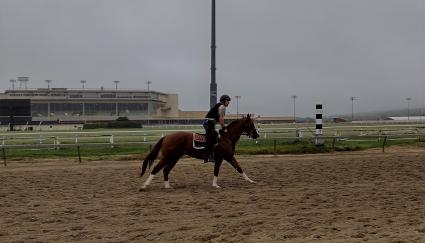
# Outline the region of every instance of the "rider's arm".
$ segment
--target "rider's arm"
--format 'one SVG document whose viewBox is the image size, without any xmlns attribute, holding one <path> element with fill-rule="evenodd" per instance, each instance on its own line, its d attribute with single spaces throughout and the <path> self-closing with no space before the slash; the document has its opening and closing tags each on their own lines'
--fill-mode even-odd
<svg viewBox="0 0 425 243">
<path fill-rule="evenodd" d="M 222 129 L 225 129 L 224 116 L 224 114 L 221 114 L 219 118 L 219 123 Z"/>
<path fill-rule="evenodd" d="M 221 105 L 219 108 L 218 112 L 219 114 L 219 123 L 222 129 L 225 129 L 225 121 L 224 123 L 225 111 L 226 109 L 224 105 Z"/>
</svg>

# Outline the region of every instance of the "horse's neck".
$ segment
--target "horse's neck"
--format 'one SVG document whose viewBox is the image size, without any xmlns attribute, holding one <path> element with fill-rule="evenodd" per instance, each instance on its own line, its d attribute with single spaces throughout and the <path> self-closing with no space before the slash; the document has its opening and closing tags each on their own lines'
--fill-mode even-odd
<svg viewBox="0 0 425 243">
<path fill-rule="evenodd" d="M 239 123 L 234 125 L 231 129 L 227 131 L 226 136 L 229 140 L 231 140 L 234 145 L 240 138 L 242 134 L 242 125 L 239 121 Z"/>
</svg>

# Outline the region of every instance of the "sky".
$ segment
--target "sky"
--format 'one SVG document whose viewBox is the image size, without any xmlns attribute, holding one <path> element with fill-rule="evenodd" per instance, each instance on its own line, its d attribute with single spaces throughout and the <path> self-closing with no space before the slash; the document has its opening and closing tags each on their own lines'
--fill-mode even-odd
<svg viewBox="0 0 425 243">
<path fill-rule="evenodd" d="M 410 107 L 425 108 L 425 0 L 216 0 L 216 56 L 218 95 L 227 94 L 233 97 L 239 95 L 238 109 L 240 113 L 253 113 L 264 116 L 293 116 L 293 102 L 292 95 L 296 95 L 296 115 L 314 117 L 316 103 L 322 103 L 324 115 L 351 114 L 351 96 L 358 98 L 354 103 L 355 112 L 363 112 L 407 108 L 407 97 L 411 98 Z M 0 91 L 12 88 L 9 80 L 21 76 L 29 76 L 28 88 L 47 88 L 46 79 L 52 80 L 51 88 L 81 88 L 80 80 L 87 80 L 86 88 L 114 88 L 113 80 L 120 80 L 119 89 L 147 89 L 146 81 L 151 81 L 150 90 L 179 94 L 179 107 L 183 110 L 207 110 L 209 106 L 211 21 L 211 0 L 0 0 Z M 236 113 L 236 102 L 234 98 L 227 110 L 231 113 Z"/>
</svg>

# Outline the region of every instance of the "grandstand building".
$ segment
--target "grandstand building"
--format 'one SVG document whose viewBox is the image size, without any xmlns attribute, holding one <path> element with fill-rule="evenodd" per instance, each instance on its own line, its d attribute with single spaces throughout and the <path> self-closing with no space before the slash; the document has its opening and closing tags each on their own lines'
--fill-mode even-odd
<svg viewBox="0 0 425 243">
<path fill-rule="evenodd" d="M 7 90 L 3 93 L 0 93 L 0 98 L 4 103 L 8 100 L 30 100 L 32 121 L 82 121 L 86 122 L 95 121 L 108 121 L 117 119 L 119 117 L 127 117 L 131 120 L 138 120 L 142 121 L 150 119 L 174 119 L 179 117 L 178 100 L 177 94 L 168 94 L 156 91 L 136 90 L 112 90 L 102 89 L 92 90 L 86 89 L 48 88 L 39 88 L 37 89 L 31 89 Z"/>
<path fill-rule="evenodd" d="M 126 117 L 130 120 L 135 121 L 140 121 L 143 125 L 172 124 L 202 124 L 207 111 L 183 111 L 178 108 L 178 95 L 149 90 L 89 89 L 43 88 L 36 89 L 17 89 L 7 90 L 3 93 L 0 93 L 0 126 L 22 125 L 26 126 L 25 130 L 31 130 L 29 126 L 37 125 L 38 126 L 46 125 L 50 129 L 55 129 L 54 124 L 66 125 L 70 125 L 74 128 L 78 128 L 80 124 L 96 122 L 114 121 L 119 117 Z M 293 122 L 292 117 L 264 117 L 256 116 L 257 121 L 261 123 L 280 123 Z M 242 117 L 235 114 L 227 114 L 225 119 L 230 120 L 236 119 Z"/>
</svg>

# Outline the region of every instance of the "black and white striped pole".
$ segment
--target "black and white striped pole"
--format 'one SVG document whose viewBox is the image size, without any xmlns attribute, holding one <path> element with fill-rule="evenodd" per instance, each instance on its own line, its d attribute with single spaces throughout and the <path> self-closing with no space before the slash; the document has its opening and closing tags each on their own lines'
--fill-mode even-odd
<svg viewBox="0 0 425 243">
<path fill-rule="evenodd" d="M 316 104 L 316 130 L 315 137 L 316 135 L 315 141 L 315 145 L 318 146 L 323 146 L 324 144 L 323 132 L 323 128 L 322 109 L 322 104 Z"/>
</svg>

